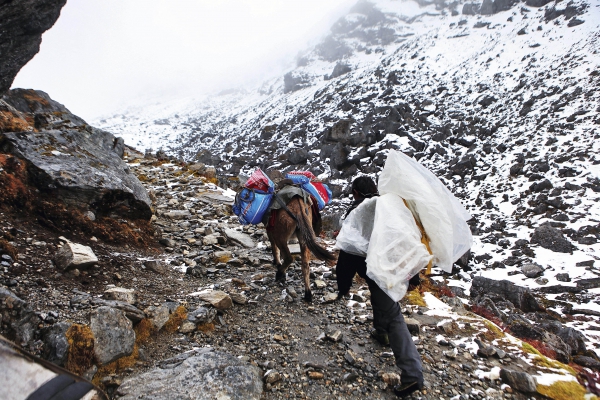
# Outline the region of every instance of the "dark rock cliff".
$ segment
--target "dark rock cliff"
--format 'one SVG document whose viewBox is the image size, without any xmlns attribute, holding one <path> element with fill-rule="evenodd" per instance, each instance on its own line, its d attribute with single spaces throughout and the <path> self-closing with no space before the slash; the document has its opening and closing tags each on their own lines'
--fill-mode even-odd
<svg viewBox="0 0 600 400">
<path fill-rule="evenodd" d="M 39 50 L 42 34 L 55 23 L 66 0 L 0 0 L 0 95 L 5 94 L 10 88 L 15 77 L 19 71 Z"/>
</svg>

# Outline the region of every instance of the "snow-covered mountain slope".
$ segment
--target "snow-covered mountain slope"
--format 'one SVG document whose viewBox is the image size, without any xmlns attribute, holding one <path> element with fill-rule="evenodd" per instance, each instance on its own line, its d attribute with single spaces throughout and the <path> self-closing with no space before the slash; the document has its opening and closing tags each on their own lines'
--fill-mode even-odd
<svg viewBox="0 0 600 400">
<path fill-rule="evenodd" d="M 474 258 L 470 265 L 479 275 L 511 280 L 539 291 L 559 283 L 564 287 L 579 288 L 578 280 L 600 277 L 597 261 L 600 257 L 600 52 L 600 5 L 599 1 L 487 0 L 481 3 L 375 0 L 361 1 L 332 27 L 330 35 L 296 61 L 298 66 L 283 77 L 266 82 L 259 87 L 226 92 L 219 95 L 139 108 L 94 123 L 124 138 L 127 143 L 142 150 L 160 148 L 175 156 L 215 165 L 223 176 L 247 173 L 256 167 L 269 170 L 310 169 L 330 184 L 337 198 L 326 212 L 338 216 L 346 199 L 339 198 L 356 174 L 378 175 L 391 147 L 412 155 L 439 176 L 472 213 L 471 229 L 475 235 Z M 569 307 L 583 308 L 600 316 L 600 282 L 575 300 L 567 293 L 547 294 L 559 314 Z M 545 271 L 543 279 L 524 278 L 520 268 L 529 263 L 538 263 Z M 536 238 L 543 224 L 561 238 L 544 243 Z M 455 274 L 453 284 L 469 289 L 473 273 Z M 571 325 L 587 329 L 596 322 L 573 321 Z M 587 338 L 597 342 L 593 330 Z"/>
</svg>

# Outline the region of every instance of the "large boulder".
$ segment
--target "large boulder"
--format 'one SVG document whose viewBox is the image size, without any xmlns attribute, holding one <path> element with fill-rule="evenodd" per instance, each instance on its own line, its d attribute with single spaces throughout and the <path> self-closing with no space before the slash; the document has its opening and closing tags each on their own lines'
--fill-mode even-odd
<svg viewBox="0 0 600 400">
<path fill-rule="evenodd" d="M 526 312 L 542 310 L 543 308 L 538 302 L 528 288 L 518 286 L 507 280 L 497 280 L 486 278 L 481 276 L 477 276 L 472 280 L 471 295 L 473 297 L 484 296 L 498 297 L 509 301 L 516 307 Z"/>
<path fill-rule="evenodd" d="M 94 336 L 94 351 L 96 358 L 100 364 L 107 364 L 122 357 L 130 355 L 133 352 L 135 340 L 135 334 L 132 323 L 124 314 L 122 311 L 109 307 L 102 306 L 95 310 L 90 317 L 90 327 Z"/>
<path fill-rule="evenodd" d="M 31 183 L 43 193 L 55 195 L 66 203 L 84 210 L 91 209 L 100 215 L 115 212 L 133 218 L 149 219 L 151 215 L 151 201 L 144 187 L 121 158 L 123 151 L 123 141 L 109 133 L 89 126 L 84 121 L 70 113 L 65 107 L 51 100 L 46 93 L 38 91 L 13 90 L 3 98 L 4 103 L 9 105 L 29 121 L 33 119 L 36 131 L 22 129 L 9 132 L 0 133 L 0 151 L 14 155 L 25 163 Z"/>
<path fill-rule="evenodd" d="M 54 25 L 66 0 L 21 0 L 19 1 L 1 1 L 0 8 L 0 96 L 9 90 L 15 77 L 22 67 L 38 53 L 43 33 Z"/>
<path fill-rule="evenodd" d="M 204 349 L 186 354 L 162 362 L 160 367 L 126 380 L 118 389 L 117 394 L 118 398 L 125 400 L 142 398 L 152 400 L 168 399 L 195 400 L 207 400 L 218 399 L 243 400 L 260 399 L 263 390 L 262 373 L 260 369 L 226 353 Z"/>
<path fill-rule="evenodd" d="M 544 248 L 548 249 L 555 252 L 568 253 L 572 253 L 574 247 L 568 239 L 566 239 L 561 231 L 547 224 L 543 224 L 535 229 L 531 237 L 530 243 L 539 245 Z"/>
</svg>

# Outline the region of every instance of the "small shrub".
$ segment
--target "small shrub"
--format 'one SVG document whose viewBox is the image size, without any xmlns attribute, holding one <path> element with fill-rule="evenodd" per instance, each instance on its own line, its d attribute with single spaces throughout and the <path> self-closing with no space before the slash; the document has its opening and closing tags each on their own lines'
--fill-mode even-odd
<svg viewBox="0 0 600 400">
<path fill-rule="evenodd" d="M 471 305 L 471 312 L 472 312 L 492 322 L 503 329 L 504 331 L 504 327 L 502 321 L 494 314 L 488 309 L 482 306 L 477 305 L 473 305 L 472 307 Z"/>
<path fill-rule="evenodd" d="M 405 298 L 408 303 L 408 304 L 413 305 L 426 307 L 427 305 L 420 291 L 418 290 L 414 290 L 407 293 L 405 297 Z"/>
</svg>

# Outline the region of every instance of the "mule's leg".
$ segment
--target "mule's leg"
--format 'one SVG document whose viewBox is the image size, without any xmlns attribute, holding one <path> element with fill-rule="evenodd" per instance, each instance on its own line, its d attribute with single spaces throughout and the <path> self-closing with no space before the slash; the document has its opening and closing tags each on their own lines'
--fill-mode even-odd
<svg viewBox="0 0 600 400">
<path fill-rule="evenodd" d="M 285 281 L 286 277 L 286 272 L 288 268 L 293 262 L 293 258 L 289 249 L 287 243 L 280 243 L 280 249 L 282 256 L 283 254 L 283 259 L 282 264 L 278 266 L 278 270 L 276 274 L 276 279 L 278 280 Z"/>
<path fill-rule="evenodd" d="M 273 256 L 273 261 L 274 265 L 277 270 L 276 273 L 276 278 L 275 276 L 276 281 L 285 281 L 285 272 L 280 272 L 282 271 L 282 267 L 280 259 L 280 249 L 276 242 L 276 238 L 272 231 L 268 231 L 267 234 L 271 244 L 271 248 Z"/>
<path fill-rule="evenodd" d="M 310 288 L 310 251 L 307 246 L 301 245 L 302 272 L 304 282 L 305 290 L 304 300 L 308 302 L 312 302 L 312 292 Z"/>
<path fill-rule="evenodd" d="M 273 258 L 273 262 L 276 267 L 278 267 L 281 265 L 280 256 L 280 252 L 278 247 L 275 242 L 275 240 L 273 236 L 271 231 L 267 231 L 267 235 L 270 241 Z"/>
</svg>

